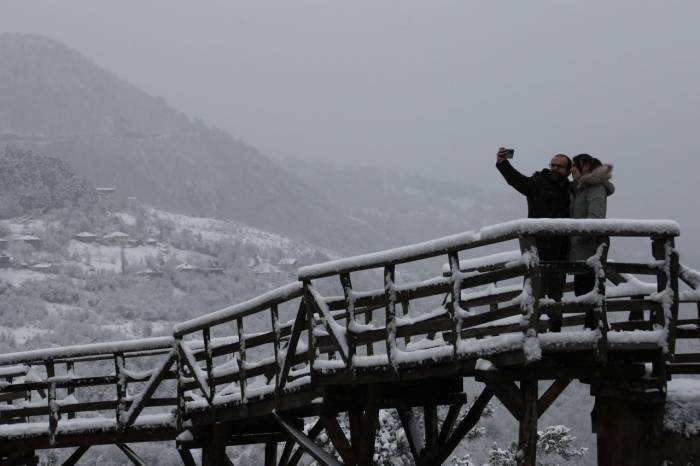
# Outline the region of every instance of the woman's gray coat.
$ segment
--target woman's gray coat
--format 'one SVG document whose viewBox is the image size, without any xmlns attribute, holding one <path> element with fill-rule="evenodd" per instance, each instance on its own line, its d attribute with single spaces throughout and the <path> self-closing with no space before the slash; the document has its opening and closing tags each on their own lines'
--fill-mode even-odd
<svg viewBox="0 0 700 466">
<path fill-rule="evenodd" d="M 591 172 L 582 176 L 572 184 L 571 211 L 571 218 L 578 219 L 602 219 L 606 217 L 607 203 L 607 197 L 613 194 L 615 190 L 614 185 L 609 181 L 612 177 L 612 165 L 602 165 Z M 580 261 L 585 260 L 594 255 L 602 239 L 594 237 L 572 236 L 569 257 L 570 261 Z"/>
</svg>

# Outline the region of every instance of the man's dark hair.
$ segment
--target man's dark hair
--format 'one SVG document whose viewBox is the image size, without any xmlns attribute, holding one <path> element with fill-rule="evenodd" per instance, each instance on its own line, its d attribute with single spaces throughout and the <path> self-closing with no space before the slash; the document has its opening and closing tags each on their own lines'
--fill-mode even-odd
<svg viewBox="0 0 700 466">
<path fill-rule="evenodd" d="M 562 157 L 566 159 L 567 165 L 567 170 L 571 170 L 573 162 L 572 161 L 566 154 L 556 154 L 555 157 Z"/>
<path fill-rule="evenodd" d="M 580 171 L 582 170 L 583 166 L 588 165 L 592 171 L 602 165 L 602 162 L 598 159 L 594 157 L 589 154 L 584 153 L 578 155 L 573 158 L 573 162 Z"/>
</svg>

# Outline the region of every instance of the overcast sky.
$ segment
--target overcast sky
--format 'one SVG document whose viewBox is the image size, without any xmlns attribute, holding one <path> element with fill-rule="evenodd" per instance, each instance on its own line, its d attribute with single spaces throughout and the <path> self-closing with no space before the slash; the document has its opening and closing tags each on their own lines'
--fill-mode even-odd
<svg viewBox="0 0 700 466">
<path fill-rule="evenodd" d="M 611 216 L 676 217 L 700 232 L 695 209 L 700 113 L 700 31 L 700 2 L 694 1 L 483 1 L 250 1 L 122 0 L 118 2 L 93 0 L 47 1 L 3 0 L 0 31 L 42 33 L 64 42 L 103 66 L 154 95 L 162 96 L 176 108 L 226 130 L 274 157 L 292 156 L 341 163 L 389 166 L 505 189 L 493 166 L 494 151 L 500 144 L 516 148 L 515 164 L 526 173 L 545 166 L 551 154 L 589 152 L 615 164 L 618 192 L 611 200 Z M 679 199 L 683 210 L 668 208 Z"/>
</svg>

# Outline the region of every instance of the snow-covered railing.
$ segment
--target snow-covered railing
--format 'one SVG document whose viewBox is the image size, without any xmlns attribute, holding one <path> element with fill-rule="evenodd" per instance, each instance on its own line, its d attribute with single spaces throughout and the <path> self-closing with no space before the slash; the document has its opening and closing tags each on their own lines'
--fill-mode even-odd
<svg viewBox="0 0 700 466">
<path fill-rule="evenodd" d="M 277 397 L 310 381 L 308 344 L 307 317 L 307 311 L 302 297 L 304 290 L 301 283 L 295 282 L 271 291 L 252 299 L 176 325 L 173 330 L 175 341 L 178 382 L 178 404 L 176 419 L 178 430 L 182 430 L 190 412 L 218 406 L 245 404 L 270 397 Z M 215 333 L 229 334 L 233 341 L 226 348 L 226 353 L 214 351 L 211 344 Z M 198 361 L 188 344 L 187 338 L 194 337 L 202 341 L 202 357 Z M 280 316 L 283 307 L 288 308 L 287 316 L 293 315 L 293 320 L 286 320 Z M 299 364 L 306 364 L 307 369 L 300 368 Z M 186 403 L 185 398 L 192 398 L 192 402 Z"/>
<path fill-rule="evenodd" d="M 607 219 L 603 220 L 537 219 L 523 219 L 485 227 L 478 231 L 471 231 L 411 245 L 383 251 L 346 258 L 300 268 L 298 272 L 299 281 L 310 280 L 327 276 L 381 267 L 389 264 L 396 265 L 469 249 L 480 247 L 526 236 L 615 236 L 638 237 L 679 236 L 680 228 L 676 222 L 668 220 L 625 220 Z"/>
<path fill-rule="evenodd" d="M 480 357 L 487 354 L 520 351 L 526 361 L 538 361 L 544 351 L 577 343 L 595 350 L 600 360 L 607 360 L 608 350 L 626 342 L 663 349 L 666 353 L 654 364 L 658 374 L 674 347 L 675 320 L 678 310 L 678 259 L 673 242 L 679 231 L 678 223 L 665 220 L 594 220 L 539 219 L 514 221 L 422 243 L 301 268 L 298 275 L 306 290 L 306 300 L 314 317 L 313 340 L 314 370 L 326 374 L 348 371 L 352 378 L 365 368 L 386 366 L 396 373 L 400 367 L 437 361 Z M 538 259 L 537 244 L 542 238 L 554 236 L 591 236 L 599 239 L 601 246 L 596 255 L 584 262 L 549 262 Z M 572 274 L 581 272 L 592 273 L 597 279 L 593 290 L 584 296 L 556 301 L 542 298 L 542 276 L 546 273 Z M 607 237 L 647 237 L 652 240 L 654 263 L 607 262 Z M 396 266 L 446 255 L 441 276 L 419 282 L 405 284 L 396 282 Z M 576 340 L 566 336 L 548 336 L 543 340 L 538 336 L 551 325 L 544 314 L 561 320 L 563 327 L 579 326 L 588 320 L 593 329 Z M 359 292 L 352 285 L 352 273 L 372 269 L 382 269 L 383 287 Z M 460 261 L 459 252 L 516 240 L 520 242 L 520 251 L 509 251 Z M 613 288 L 616 296 L 607 296 L 606 281 L 619 285 L 627 274 L 655 275 L 658 281 L 652 292 L 648 287 L 636 287 L 633 280 L 626 284 L 626 290 Z M 343 291 L 343 297 L 325 297 L 318 290 L 315 280 L 337 276 Z M 428 297 L 445 295 L 442 305 L 419 315 L 411 314 L 412 303 Z M 621 337 L 620 332 L 647 332 L 657 332 L 635 340 Z M 524 280 L 524 287 L 498 286 L 512 279 Z M 373 316 L 373 311 L 384 308 L 381 324 Z M 375 355 L 375 343 L 381 343 L 386 350 Z M 630 320 L 619 320 L 623 312 L 630 312 Z M 365 314 L 364 322 L 358 321 L 359 314 Z M 608 313 L 616 317 L 608 323 Z M 569 283 L 564 290 L 571 291 L 573 287 Z M 642 319 L 646 311 L 649 320 Z"/>
<path fill-rule="evenodd" d="M 124 430 L 135 421 L 144 407 L 174 406 L 176 402 L 174 389 L 163 391 L 158 399 L 152 396 L 164 378 L 174 379 L 174 373 L 168 371 L 173 361 L 173 337 L 161 337 L 133 340 L 70 346 L 5 354 L 0 356 L 0 373 L 6 372 L 12 367 L 24 367 L 26 372 L 0 385 L 0 399 L 13 399 L 12 404 L 0 407 L 0 424 L 13 423 L 15 429 L 21 429 L 23 425 L 41 425 L 43 419 L 48 417 L 47 433 L 50 445 L 55 443 L 62 417 L 67 417 L 71 426 L 80 420 L 75 417 L 85 412 L 92 419 L 98 413 L 102 419 L 105 411 L 113 411 L 115 415 L 111 422 L 115 429 Z M 135 391 L 145 383 L 146 387 L 140 392 Z M 28 427 L 35 434 L 37 429 Z"/>
</svg>

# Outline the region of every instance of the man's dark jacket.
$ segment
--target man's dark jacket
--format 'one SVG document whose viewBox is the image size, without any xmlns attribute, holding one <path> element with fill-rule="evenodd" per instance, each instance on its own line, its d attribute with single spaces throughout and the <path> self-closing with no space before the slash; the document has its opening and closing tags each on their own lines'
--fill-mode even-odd
<svg viewBox="0 0 700 466">
<path fill-rule="evenodd" d="M 515 169 L 509 161 L 505 160 L 496 165 L 498 169 L 508 183 L 527 198 L 528 212 L 528 218 L 570 218 L 570 184 L 568 180 L 557 176 L 547 168 L 535 173 L 529 177 L 524 175 Z M 538 240 L 537 244 L 540 258 L 544 260 L 567 260 L 569 238 L 563 237 L 561 238 L 552 238 L 548 240 Z"/>
</svg>

